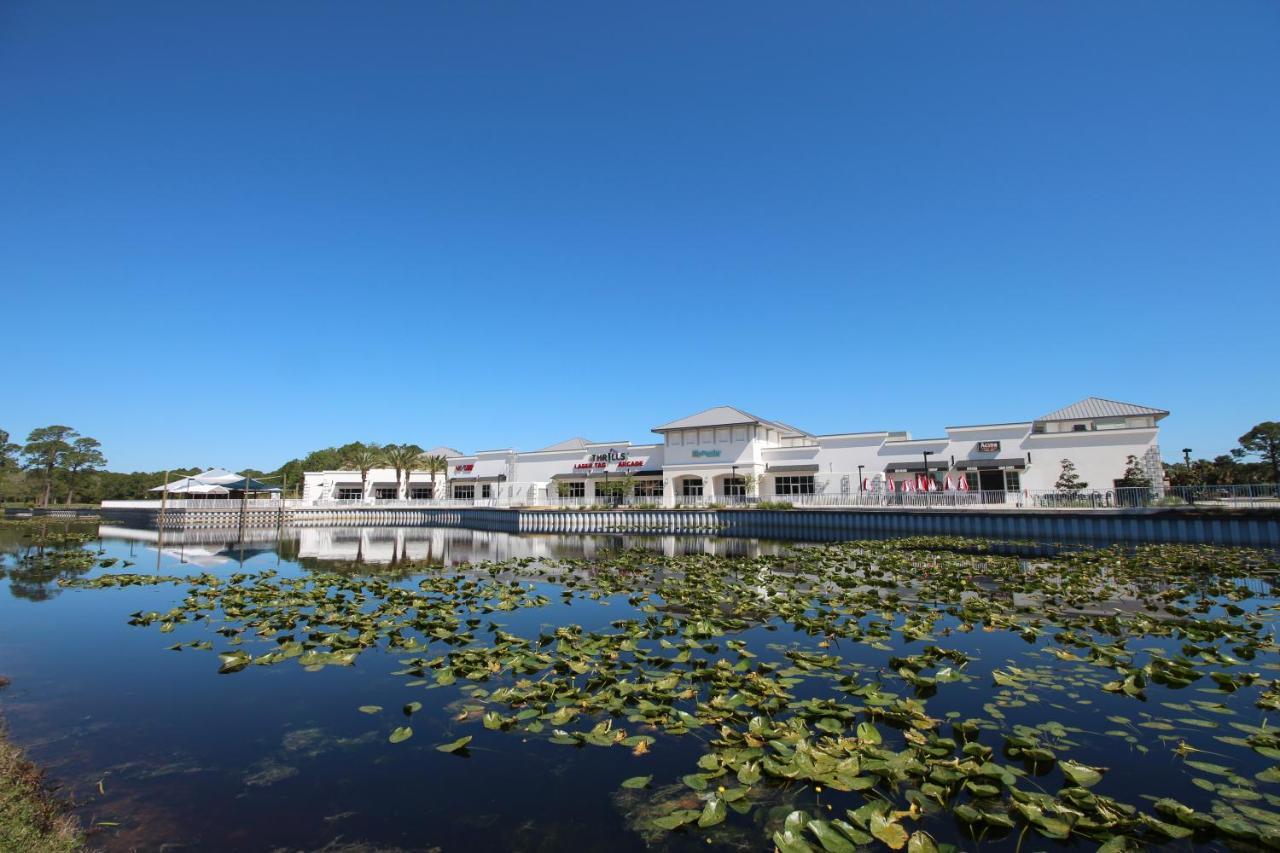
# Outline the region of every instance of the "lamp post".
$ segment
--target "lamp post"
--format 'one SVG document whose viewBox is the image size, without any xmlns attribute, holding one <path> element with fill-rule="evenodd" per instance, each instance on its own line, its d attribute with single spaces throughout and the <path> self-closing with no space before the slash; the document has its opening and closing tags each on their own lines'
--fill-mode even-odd
<svg viewBox="0 0 1280 853">
<path fill-rule="evenodd" d="M 934 451 L 922 451 L 924 462 L 924 474 L 926 481 L 926 487 L 929 477 L 928 460 L 929 456 L 934 455 Z"/>
<path fill-rule="evenodd" d="M 863 483 L 864 483 L 862 472 L 865 466 L 863 465 L 857 465 L 859 491 L 860 493 L 864 491 Z"/>
<path fill-rule="evenodd" d="M 1183 448 L 1182 451 L 1184 455 L 1184 461 L 1188 468 L 1188 472 L 1190 470 L 1191 462 L 1190 454 L 1192 453 L 1192 448 Z"/>
<path fill-rule="evenodd" d="M 736 475 L 736 465 L 731 465 L 731 476 L 730 480 L 734 489 L 735 493 L 734 497 L 739 497 L 736 493 L 737 480 Z M 726 487 L 726 497 L 730 488 Z"/>
</svg>

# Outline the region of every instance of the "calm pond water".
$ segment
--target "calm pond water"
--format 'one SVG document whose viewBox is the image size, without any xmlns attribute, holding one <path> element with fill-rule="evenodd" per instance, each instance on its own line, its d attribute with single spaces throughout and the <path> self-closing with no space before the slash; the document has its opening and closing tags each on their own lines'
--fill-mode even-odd
<svg viewBox="0 0 1280 853">
<path fill-rule="evenodd" d="M 582 664 L 574 689 L 596 694 L 617 684 L 593 667 L 627 655 L 635 644 L 584 641 L 650 625 L 642 647 L 673 658 L 644 665 L 655 684 L 683 669 L 677 649 L 694 651 L 683 709 L 714 717 L 715 684 L 732 704 L 752 671 L 783 679 L 791 705 L 760 713 L 761 725 L 779 724 L 808 699 L 811 732 L 853 738 L 856 724 L 874 717 L 885 745 L 904 750 L 924 711 L 902 711 L 904 700 L 920 703 L 963 759 L 1010 768 L 949 783 L 952 804 L 968 801 L 998 817 L 1010 810 L 982 797 L 981 781 L 1056 796 L 1066 782 L 1054 759 L 1029 760 L 1006 735 L 1105 774 L 1084 788 L 1176 824 L 1152 805 L 1157 798 L 1177 799 L 1211 822 L 1188 839 L 1166 841 L 1170 847 L 1255 849 L 1277 837 L 1280 787 L 1265 705 L 1276 677 L 1274 567 L 1226 564 L 1231 583 L 1200 588 L 1201 612 L 1154 616 L 1217 624 L 1207 633 L 1154 630 L 1127 643 L 1036 619 L 1034 590 L 1008 591 L 980 553 L 908 552 L 925 577 L 969 567 L 968 607 L 999 597 L 1005 605 L 978 620 L 925 602 L 936 590 L 898 582 L 845 587 L 841 595 L 884 603 L 851 614 L 851 597 L 831 613 L 810 601 L 796 607 L 797 579 L 742 581 L 735 566 L 785 566 L 794 547 L 831 555 L 824 547 L 695 536 L 532 536 L 438 528 L 309 528 L 280 531 L 158 531 L 103 525 L 84 546 L 96 555 L 87 566 L 27 562 L 32 527 L 0 527 L 0 674 L 13 679 L 0 701 L 10 734 L 72 799 L 96 846 L 107 850 L 512 850 L 771 849 L 783 817 L 794 810 L 831 821 L 877 797 L 893 801 L 891 820 L 964 849 L 1096 849 L 1099 835 L 1023 833 L 1028 821 L 962 820 L 921 795 L 923 775 L 865 792 L 793 778 L 753 782 L 751 772 L 698 761 L 725 748 L 721 727 L 613 720 L 632 740 L 607 747 L 552 742 L 556 728 L 585 734 L 609 715 L 591 714 L 528 728 L 537 716 L 485 693 L 513 685 L 528 691 L 579 671 L 499 671 L 440 679 L 440 657 L 500 642 Z M 216 652 L 262 654 L 325 632 L 323 621 L 235 635 L 254 606 L 314 614 L 316 601 L 282 604 L 315 575 L 339 576 L 337 612 L 365 617 L 395 589 L 442 600 L 441 578 L 464 577 L 458 589 L 490 604 L 441 634 L 402 629 L 411 646 L 389 649 L 385 635 L 347 665 L 237 665 Z M 664 635 L 658 620 L 694 620 L 704 603 L 661 600 L 669 574 L 710 568 L 733 573 L 733 594 L 756 589 L 784 615 Z M 1149 611 L 1156 585 L 1111 589 L 1105 601 L 1076 601 L 1071 610 L 1100 620 Z M 193 583 L 93 587 L 74 584 L 117 573 L 218 577 L 213 598 L 184 604 Z M 643 549 L 663 565 L 626 590 L 614 571 L 592 585 L 594 566 L 615 564 L 622 549 Z M 654 829 L 652 817 L 702 809 L 718 795 L 739 806 L 707 828 Z M 1141 676 L 1116 692 L 1104 686 L 1156 657 L 1176 661 L 1174 683 Z M 228 604 L 223 592 L 266 575 L 257 605 Z M 981 719 L 971 740 L 995 750 L 962 753 L 952 723 Z M 794 737 L 762 752 L 794 761 Z M 179 607 L 190 617 L 129 622 L 135 614 L 172 614 Z M 1031 626 L 1000 621 L 1027 604 Z M 1098 664 L 1101 655 L 1135 656 L 1123 666 Z M 467 736 L 474 740 L 452 754 L 436 748 Z M 473 564 L 515 560 L 495 574 Z M 1159 847 L 1161 831 L 1132 832 Z M 389 742 L 400 726 L 412 726 L 411 738 Z M 637 775 L 652 777 L 644 787 L 620 786 Z M 815 850 L 822 832 L 801 832 Z M 1064 584 L 1054 608 L 1075 595 Z M 54 533 L 87 528 L 52 523 Z M 1228 690 L 1210 672 L 1226 673 Z"/>
</svg>

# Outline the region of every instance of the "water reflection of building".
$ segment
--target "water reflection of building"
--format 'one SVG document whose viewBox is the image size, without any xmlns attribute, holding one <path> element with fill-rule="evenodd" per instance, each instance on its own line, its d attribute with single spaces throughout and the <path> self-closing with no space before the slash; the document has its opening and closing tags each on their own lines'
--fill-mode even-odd
<svg viewBox="0 0 1280 853">
<path fill-rule="evenodd" d="M 264 553 L 280 554 L 282 541 L 290 537 L 291 531 L 266 528 L 195 528 L 176 529 L 134 528 L 101 524 L 98 535 L 105 539 L 115 539 L 144 545 L 145 550 L 175 559 L 180 563 L 210 569 L 230 564 L 237 564 Z"/>
<path fill-rule="evenodd" d="M 240 562 L 258 554 L 271 553 L 310 568 L 322 569 L 332 563 L 390 565 L 412 562 L 448 567 L 474 562 L 520 559 L 592 559 L 613 551 L 638 548 L 670 556 L 695 553 L 723 556 L 751 556 L 778 551 L 782 545 L 743 538 L 720 538 L 702 535 L 521 534 L 467 529 L 417 526 L 404 527 L 203 528 L 157 529 L 104 525 L 99 528 L 101 537 L 143 544 L 146 549 L 205 569 Z"/>
<path fill-rule="evenodd" d="M 297 556 L 301 560 L 345 561 L 378 564 L 394 564 L 411 561 L 451 566 L 472 562 L 517 559 L 594 558 L 606 552 L 638 547 L 667 555 L 703 553 L 725 556 L 753 556 L 773 547 L 755 540 L 686 535 L 523 535 L 456 528 L 410 527 L 331 527 L 294 529 L 285 532 L 298 540 Z"/>
</svg>

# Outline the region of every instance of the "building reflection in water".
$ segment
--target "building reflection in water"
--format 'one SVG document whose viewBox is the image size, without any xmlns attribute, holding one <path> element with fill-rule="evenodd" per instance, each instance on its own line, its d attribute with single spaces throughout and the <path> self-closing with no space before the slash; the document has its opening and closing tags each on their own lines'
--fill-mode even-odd
<svg viewBox="0 0 1280 853">
<path fill-rule="evenodd" d="M 591 558 L 606 552 L 630 548 L 640 548 L 670 555 L 701 553 L 729 556 L 750 556 L 777 551 L 782 546 L 751 539 L 737 539 L 681 535 L 547 534 L 515 534 L 454 528 L 410 527 L 406 528 L 303 528 L 287 532 L 298 539 L 298 558 L 305 566 L 307 559 L 391 565 L 412 561 L 447 566 L 484 561 L 501 561 L 510 559 Z"/>
<path fill-rule="evenodd" d="M 518 534 L 457 528 L 417 527 L 192 528 L 159 530 L 105 525 L 100 528 L 100 536 L 136 542 L 185 563 L 208 569 L 240 562 L 258 554 L 272 553 L 308 568 L 323 569 L 333 564 L 361 564 L 395 566 L 411 562 L 447 567 L 476 562 L 515 559 L 573 558 L 589 559 L 610 551 L 637 548 L 672 556 L 695 553 L 723 556 L 753 556 L 781 551 L 785 544 L 754 539 L 690 535 L 546 534 Z"/>
</svg>

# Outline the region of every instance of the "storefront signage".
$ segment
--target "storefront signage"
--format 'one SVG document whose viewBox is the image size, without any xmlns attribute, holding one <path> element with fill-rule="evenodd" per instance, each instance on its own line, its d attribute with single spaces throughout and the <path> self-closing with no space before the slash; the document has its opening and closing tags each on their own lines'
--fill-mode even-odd
<svg viewBox="0 0 1280 853">
<path fill-rule="evenodd" d="M 999 452 L 1001 449 L 1001 441 L 980 441 L 976 443 L 976 452 L 989 453 Z"/>
<path fill-rule="evenodd" d="M 470 464 L 459 464 L 454 466 L 455 473 L 464 472 L 471 472 L 474 468 L 474 463 Z"/>
<path fill-rule="evenodd" d="M 694 450 L 691 455 L 695 458 L 703 457 L 706 458 L 715 458 L 721 456 L 721 450 Z"/>
<path fill-rule="evenodd" d="M 590 454 L 589 459 L 593 462 L 616 462 L 628 459 L 628 452 L 611 449 L 604 453 Z"/>
<path fill-rule="evenodd" d="M 621 470 L 643 467 L 646 462 L 646 458 L 636 459 L 627 459 L 623 453 L 623 458 L 611 460 L 597 459 L 593 457 L 593 461 L 577 463 L 572 467 L 574 471 L 597 471 L 606 469 L 612 462 L 616 462 L 616 469 Z"/>
</svg>

